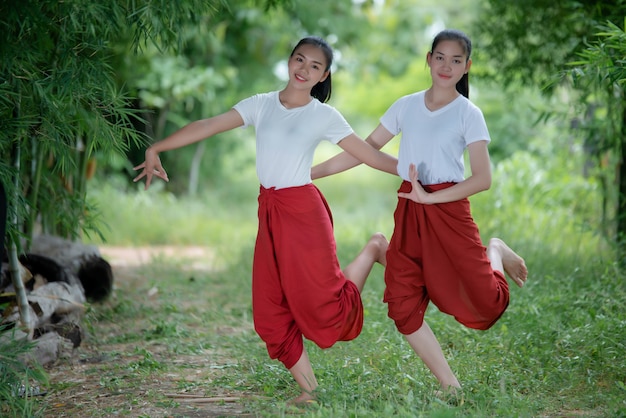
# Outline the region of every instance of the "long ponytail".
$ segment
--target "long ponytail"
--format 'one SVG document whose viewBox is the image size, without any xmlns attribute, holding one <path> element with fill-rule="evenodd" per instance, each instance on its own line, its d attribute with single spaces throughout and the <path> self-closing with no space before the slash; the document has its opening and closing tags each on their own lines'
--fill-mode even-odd
<svg viewBox="0 0 626 418">
<path fill-rule="evenodd" d="M 469 74 L 465 73 L 456 85 L 456 88 L 458 92 L 464 96 L 469 99 Z"/>
</svg>

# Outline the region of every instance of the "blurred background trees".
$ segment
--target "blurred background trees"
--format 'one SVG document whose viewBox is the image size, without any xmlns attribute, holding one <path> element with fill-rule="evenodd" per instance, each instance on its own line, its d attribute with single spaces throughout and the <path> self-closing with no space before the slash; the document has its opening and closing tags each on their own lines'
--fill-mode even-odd
<svg viewBox="0 0 626 418">
<path fill-rule="evenodd" d="M 477 25 L 483 43 L 478 50 L 479 59 L 489 63 L 484 76 L 507 89 L 507 94 L 515 97 L 521 86 L 534 88 L 553 99 L 549 108 L 536 113 L 543 122 L 555 118 L 564 135 L 574 135 L 575 141 L 565 145 L 578 145 L 582 147 L 587 158 L 583 167 L 585 175 L 595 177 L 602 189 L 601 232 L 611 241 L 618 245 L 618 259 L 623 262 L 626 255 L 626 155 L 626 2 L 622 0 L 600 1 L 571 1 L 553 2 L 545 0 L 521 0 L 509 1 L 490 0 L 480 3 L 482 8 Z"/>
</svg>

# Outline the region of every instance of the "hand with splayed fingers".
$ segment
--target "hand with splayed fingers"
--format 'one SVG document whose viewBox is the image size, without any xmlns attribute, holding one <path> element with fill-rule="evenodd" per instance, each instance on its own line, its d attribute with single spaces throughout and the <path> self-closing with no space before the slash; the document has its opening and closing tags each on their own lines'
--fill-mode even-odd
<svg viewBox="0 0 626 418">
<path fill-rule="evenodd" d="M 133 180 L 135 183 L 145 177 L 145 190 L 149 189 L 153 176 L 160 178 L 167 182 L 169 181 L 168 175 L 162 165 L 158 154 L 150 148 L 148 148 L 145 153 L 145 161 L 141 164 L 134 167 L 134 171 L 142 170 Z"/>
</svg>

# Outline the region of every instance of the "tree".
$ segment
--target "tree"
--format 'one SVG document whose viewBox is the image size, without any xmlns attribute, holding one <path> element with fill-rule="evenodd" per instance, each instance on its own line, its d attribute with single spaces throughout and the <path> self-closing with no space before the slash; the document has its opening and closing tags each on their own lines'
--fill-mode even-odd
<svg viewBox="0 0 626 418">
<path fill-rule="evenodd" d="M 209 17 L 204 17 L 199 25 L 188 23 L 181 26 L 179 32 L 185 46 L 178 50 L 163 51 L 156 48 L 145 48 L 140 59 L 131 61 L 124 55 L 125 45 L 120 46 L 116 61 L 120 78 L 130 95 L 137 98 L 134 104 L 146 123 L 136 127 L 155 140 L 159 140 L 191 121 L 221 112 L 252 93 L 276 88 L 283 83 L 278 68 L 284 63 L 287 55 L 301 36 L 318 35 L 328 39 L 338 52 L 369 32 L 365 14 L 373 6 L 367 2 L 358 4 L 350 0 L 320 0 L 315 2 L 295 0 L 270 9 L 232 5 L 233 13 L 212 25 Z M 161 157 L 170 174 L 170 180 L 165 187 L 175 194 L 193 194 L 202 186 L 220 177 L 223 169 L 223 155 L 238 146 L 237 141 L 204 141 L 179 151 L 175 155 L 165 154 Z M 135 163 L 143 160 L 143 147 L 129 151 L 128 158 Z M 335 62 L 341 66 L 341 59 Z"/>
<path fill-rule="evenodd" d="M 606 211 L 611 226 L 609 236 L 617 245 L 619 260 L 624 260 L 626 253 L 624 238 L 626 234 L 626 130 L 626 109 L 624 105 L 624 84 L 616 75 L 623 66 L 624 49 L 606 41 L 614 39 L 615 33 L 607 37 L 605 28 L 615 29 L 617 24 L 622 22 L 626 13 L 626 1 L 622 0 L 580 2 L 574 0 L 558 2 L 543 0 L 519 0 L 507 2 L 488 0 L 477 22 L 481 43 L 478 53 L 483 61 L 489 60 L 493 64 L 481 75 L 509 87 L 518 85 L 539 87 L 547 96 L 565 91 L 574 99 L 569 118 L 577 122 L 570 124 L 578 134 L 584 125 L 585 147 L 598 164 L 598 179 L 606 188 L 604 192 L 606 207 L 614 209 Z"/>
<path fill-rule="evenodd" d="M 99 152 L 107 156 L 124 153 L 132 145 L 146 140 L 133 126 L 136 112 L 131 105 L 131 97 L 117 83 L 113 46 L 120 46 L 120 39 L 131 40 L 125 54 L 133 55 L 152 44 L 163 50 L 183 48 L 178 29 L 185 24 L 200 24 L 205 17 L 214 24 L 232 13 L 231 7 L 251 3 L 247 1 L 204 0 L 166 1 L 111 0 L 100 2 L 42 0 L 0 1 L 0 147 L 0 179 L 9 198 L 7 231 L 12 272 L 17 272 L 17 252 L 22 250 L 22 238 L 28 247 L 37 225 L 43 232 L 76 239 L 83 231 L 100 233 L 94 221 L 98 212 L 86 200 L 86 181 L 90 177 L 94 152 Z M 264 0 L 256 3 L 263 8 L 273 7 L 288 0 Z M 12 276 L 14 284 L 20 284 L 16 273 Z"/>
<path fill-rule="evenodd" d="M 593 156 L 598 167 L 605 168 L 598 173 L 605 190 L 603 211 L 608 212 L 607 205 L 611 202 L 617 202 L 617 214 L 615 222 L 615 235 L 618 246 L 621 262 L 626 263 L 626 185 L 626 19 L 623 28 L 609 22 L 605 25 L 599 25 L 595 34 L 596 38 L 579 53 L 579 59 L 570 63 L 572 69 L 564 73 L 580 94 L 577 104 L 585 116 L 580 119 L 578 128 L 583 131 L 586 149 Z M 617 179 L 617 185 L 614 189 L 609 186 Z M 613 161 L 608 162 L 607 157 Z"/>
</svg>

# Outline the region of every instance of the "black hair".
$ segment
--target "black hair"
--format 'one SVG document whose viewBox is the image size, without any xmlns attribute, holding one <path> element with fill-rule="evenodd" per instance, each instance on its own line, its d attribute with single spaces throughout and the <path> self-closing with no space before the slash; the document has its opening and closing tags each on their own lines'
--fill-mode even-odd
<svg viewBox="0 0 626 418">
<path fill-rule="evenodd" d="M 313 36 L 309 36 L 300 40 L 291 52 L 290 58 L 301 45 L 312 45 L 321 49 L 325 56 L 327 62 L 325 71 L 328 71 L 328 75 L 325 79 L 314 86 L 311 91 L 311 95 L 323 103 L 327 102 L 331 96 L 332 88 L 331 75 L 330 71 L 333 60 L 333 51 L 329 44 L 321 37 Z"/>
<path fill-rule="evenodd" d="M 463 48 L 466 55 L 466 64 L 469 60 L 471 55 L 472 46 L 470 38 L 462 31 L 454 29 L 447 29 L 438 33 L 434 38 L 430 52 L 432 54 L 439 42 L 449 40 L 458 41 Z M 467 98 L 469 98 L 469 76 L 466 72 L 456 85 L 456 88 L 458 92 Z"/>
</svg>

